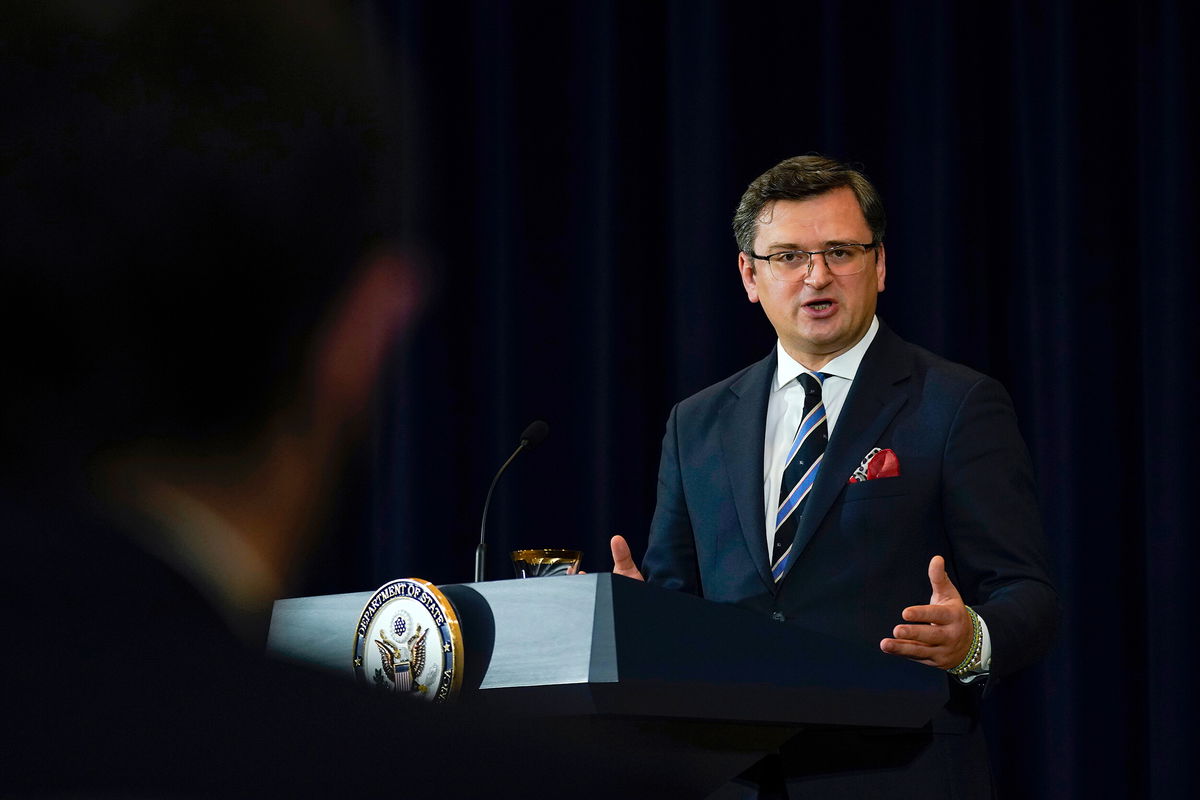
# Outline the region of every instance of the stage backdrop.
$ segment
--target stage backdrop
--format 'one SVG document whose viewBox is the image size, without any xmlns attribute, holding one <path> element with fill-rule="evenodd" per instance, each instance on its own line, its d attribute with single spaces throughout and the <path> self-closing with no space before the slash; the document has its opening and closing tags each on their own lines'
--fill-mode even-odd
<svg viewBox="0 0 1200 800">
<path fill-rule="evenodd" d="M 428 311 L 379 403 L 374 437 L 361 457 L 331 538 L 309 580 L 309 592 L 361 590 L 404 575 L 443 583 L 469 581 L 485 488 L 529 420 L 549 421 L 550 439 L 515 464 L 492 501 L 489 577 L 509 577 L 508 549 L 532 546 L 579 547 L 590 570 L 608 569 L 607 539 L 622 532 L 641 557 L 653 508 L 660 439 L 672 403 L 764 356 L 774 344 L 772 330 L 741 289 L 729 220 L 745 184 L 784 157 L 815 151 L 858 162 L 881 189 L 888 208 L 888 285 L 878 313 L 903 337 L 1001 379 L 1011 392 L 1035 465 L 1065 612 L 1060 644 L 1045 664 L 1001 686 L 987 708 L 998 786 L 1010 798 L 1174 797 L 1195 795 L 1196 645 L 1196 536 L 1190 468 L 1196 461 L 1196 126 L 1189 115 L 1198 86 L 1183 63 L 1196 31 L 1193 6 L 1182 2 L 757 2 L 380 2 L 362 4 L 396 76 L 407 127 L 406 221 L 436 287 Z"/>
</svg>

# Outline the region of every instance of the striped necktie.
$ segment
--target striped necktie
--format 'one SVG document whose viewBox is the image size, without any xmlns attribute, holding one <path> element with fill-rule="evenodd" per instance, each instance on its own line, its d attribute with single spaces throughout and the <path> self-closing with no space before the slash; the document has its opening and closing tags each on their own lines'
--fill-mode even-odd
<svg viewBox="0 0 1200 800">
<path fill-rule="evenodd" d="M 787 452 L 775 525 L 775 534 L 772 561 L 772 576 L 777 583 L 785 575 L 794 557 L 793 545 L 807 497 L 817 476 L 828 438 L 826 411 L 822 401 L 822 384 L 826 377 L 823 373 L 810 374 L 805 372 L 798 378 L 805 391 L 804 415 L 792 443 Z"/>
</svg>

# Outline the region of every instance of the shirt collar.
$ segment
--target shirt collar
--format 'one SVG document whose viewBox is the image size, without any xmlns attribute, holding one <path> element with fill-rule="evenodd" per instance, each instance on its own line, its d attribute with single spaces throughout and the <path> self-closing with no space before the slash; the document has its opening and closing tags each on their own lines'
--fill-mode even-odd
<svg viewBox="0 0 1200 800">
<path fill-rule="evenodd" d="M 853 380 L 865 354 L 878 331 L 879 326 L 878 317 L 873 317 L 871 324 L 863 337 L 850 349 L 834 358 L 820 370 L 823 374 L 835 376 L 849 381 Z M 777 341 L 777 367 L 773 390 L 778 391 L 802 373 L 809 371 L 790 356 L 784 348 L 781 341 Z"/>
</svg>

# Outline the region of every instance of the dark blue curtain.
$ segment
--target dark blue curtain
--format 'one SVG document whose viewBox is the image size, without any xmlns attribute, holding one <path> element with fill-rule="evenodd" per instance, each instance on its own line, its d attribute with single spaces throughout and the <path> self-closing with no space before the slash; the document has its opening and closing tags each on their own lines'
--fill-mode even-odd
<svg viewBox="0 0 1200 800">
<path fill-rule="evenodd" d="M 507 550 L 523 546 L 570 546 L 586 550 L 586 569 L 606 570 L 608 536 L 622 532 L 640 556 L 653 509 L 659 442 L 671 404 L 763 356 L 773 344 L 773 331 L 740 289 L 729 219 L 744 185 L 780 159 L 814 150 L 861 163 L 881 189 L 889 210 L 889 282 L 879 313 L 901 336 L 999 378 L 1010 389 L 1038 472 L 1046 525 L 1066 608 L 1060 645 L 1045 663 L 1000 687 L 987 709 L 998 782 L 1007 797 L 1194 797 L 1196 619 L 1193 573 L 1198 557 L 1187 470 L 1197 460 L 1196 247 L 1195 73 L 1185 65 L 1196 31 L 1194 5 L 1181 2 L 772 2 L 379 2 L 362 6 L 393 64 L 405 107 L 407 222 L 435 287 L 428 311 L 380 399 L 375 434 L 343 499 L 338 531 L 311 575 L 311 591 L 363 590 L 402 575 L 443 583 L 469 581 L 484 491 L 527 422 L 547 419 L 551 437 L 507 474 L 491 506 L 489 577 L 508 577 Z"/>
</svg>

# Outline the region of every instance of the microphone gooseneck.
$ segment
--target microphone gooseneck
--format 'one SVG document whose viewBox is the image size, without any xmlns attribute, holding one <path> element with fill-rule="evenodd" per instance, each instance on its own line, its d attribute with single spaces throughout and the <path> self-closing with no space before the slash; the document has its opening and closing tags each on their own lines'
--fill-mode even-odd
<svg viewBox="0 0 1200 800">
<path fill-rule="evenodd" d="M 493 491 L 500 477 L 516 457 L 523 450 L 531 450 L 538 446 L 547 437 L 549 430 L 548 424 L 541 420 L 536 420 L 527 426 L 521 435 L 520 443 L 517 447 L 496 473 L 486 495 L 481 521 L 480 532 L 480 542 L 476 549 L 474 578 L 475 582 L 482 582 L 484 578 L 484 565 L 486 553 L 486 522 L 488 510 Z"/>
</svg>

